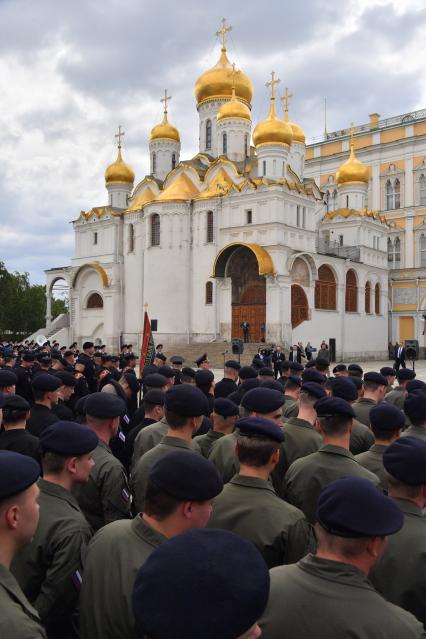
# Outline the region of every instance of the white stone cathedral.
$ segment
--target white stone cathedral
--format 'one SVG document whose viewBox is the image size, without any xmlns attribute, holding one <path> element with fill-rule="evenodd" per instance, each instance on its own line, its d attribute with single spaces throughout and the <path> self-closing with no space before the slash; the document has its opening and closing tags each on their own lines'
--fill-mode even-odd
<svg viewBox="0 0 426 639">
<path fill-rule="evenodd" d="M 180 131 L 168 121 L 168 97 L 165 93 L 163 121 L 152 129 L 149 142 L 151 173 L 135 184 L 135 172 L 122 158 L 120 129 L 117 160 L 105 170 L 107 203 L 84 212 L 74 221 L 75 255 L 69 268 L 47 270 L 47 291 L 59 277 L 64 277 L 70 285 L 70 325 L 69 342 L 99 339 L 113 352 L 123 343 L 138 344 L 146 305 L 151 319 L 157 319 L 156 340 L 168 344 L 225 340 L 242 335 L 241 322 L 249 321 L 252 341 L 278 342 L 287 347 L 299 341 L 318 344 L 323 339 L 335 339 L 337 358 L 381 358 L 387 355 L 388 315 L 388 272 L 386 248 L 389 226 L 383 217 L 366 209 L 369 169 L 356 158 L 352 140 L 349 158 L 336 173 L 339 204 L 332 214 L 326 212 L 323 194 L 313 179 L 305 178 L 305 135 L 300 126 L 288 120 L 288 91 L 279 101 L 277 95 L 278 80 L 272 72 L 269 114 L 253 127 L 251 112 L 253 87 L 249 77 L 229 63 L 226 46 L 227 27 L 224 22 L 220 31 L 222 46 L 218 63 L 199 77 L 194 88 L 199 121 L 199 153 L 186 161 L 180 158 Z M 285 105 L 281 116 L 278 101 Z M 49 292 L 47 326 L 50 321 Z"/>
</svg>

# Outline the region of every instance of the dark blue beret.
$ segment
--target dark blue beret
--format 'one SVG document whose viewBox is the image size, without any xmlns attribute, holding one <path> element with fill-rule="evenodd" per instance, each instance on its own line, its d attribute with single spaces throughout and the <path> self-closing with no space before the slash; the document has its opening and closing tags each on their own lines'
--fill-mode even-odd
<svg viewBox="0 0 426 639">
<path fill-rule="evenodd" d="M 214 413 L 215 413 L 224 417 L 239 415 L 239 410 L 237 404 L 226 398 L 217 398 L 214 402 Z"/>
<path fill-rule="evenodd" d="M 197 359 L 196 358 L 195 363 L 198 365 L 196 366 L 200 366 L 203 362 L 208 361 L 207 353 L 205 353 Z"/>
<path fill-rule="evenodd" d="M 185 375 L 194 379 L 195 377 L 195 371 L 193 368 L 189 367 L 183 367 L 182 371 L 181 371 L 183 375 Z"/>
<path fill-rule="evenodd" d="M 383 463 L 385 468 L 388 473 L 405 484 L 416 486 L 426 484 L 426 441 L 422 439 L 412 436 L 403 436 L 388 446 L 383 455 Z"/>
<path fill-rule="evenodd" d="M 364 374 L 364 382 L 372 382 L 381 385 L 387 386 L 388 382 L 386 378 L 381 374 L 377 372 L 373 371 Z"/>
<path fill-rule="evenodd" d="M 162 375 L 168 379 L 174 377 L 176 373 L 176 370 L 171 367 L 167 365 L 164 365 L 158 368 L 158 374 Z"/>
<path fill-rule="evenodd" d="M 162 388 L 168 385 L 168 379 L 162 375 L 156 373 L 152 373 L 154 374 L 150 374 L 143 378 L 143 383 L 151 388 Z"/>
<path fill-rule="evenodd" d="M 195 381 L 198 386 L 202 386 L 209 385 L 214 381 L 214 375 L 212 371 L 208 369 L 199 369 L 195 374 Z"/>
<path fill-rule="evenodd" d="M 418 379 L 415 379 L 408 381 L 405 388 L 408 393 L 411 393 L 417 390 L 426 390 L 426 384 L 422 381 Z"/>
<path fill-rule="evenodd" d="M 411 421 L 418 422 L 426 420 L 426 391 L 420 390 L 415 390 L 414 392 L 410 393 L 407 397 L 404 402 L 404 410 L 405 414 L 409 417 Z"/>
<path fill-rule="evenodd" d="M 260 381 L 256 376 L 256 378 L 252 378 L 244 379 L 241 384 L 242 389 L 246 392 L 255 388 L 256 388 L 260 387 L 261 383 L 261 379 Z"/>
<path fill-rule="evenodd" d="M 12 371 L 11 370 L 3 369 L 4 370 L 0 370 L 0 387 L 5 387 L 14 385 L 18 382 L 18 378 L 16 374 Z"/>
<path fill-rule="evenodd" d="M 363 370 L 361 366 L 355 363 L 348 365 L 348 371 L 351 371 L 363 374 Z"/>
<path fill-rule="evenodd" d="M 273 390 L 266 388 L 259 387 L 246 392 L 241 401 L 241 405 L 248 410 L 263 414 L 269 413 L 283 406 L 285 399 L 282 391 Z"/>
<path fill-rule="evenodd" d="M 54 373 L 54 376 L 61 380 L 62 384 L 66 386 L 72 387 L 76 386 L 77 382 L 77 381 L 72 373 L 64 371 L 59 371 Z"/>
<path fill-rule="evenodd" d="M 380 373 L 384 376 L 395 376 L 396 374 L 396 370 L 391 367 L 385 366 L 380 369 Z"/>
<path fill-rule="evenodd" d="M 217 529 L 196 529 L 174 537 L 159 546 L 147 559 L 137 574 L 133 591 L 133 610 L 140 635 L 159 639 L 234 639 L 246 633 L 262 615 L 268 601 L 270 578 L 265 561 L 252 543 L 231 532 Z M 161 606 L 158 602 L 167 602 L 167 606 Z"/>
<path fill-rule="evenodd" d="M 395 431 L 404 427 L 405 421 L 405 416 L 402 410 L 392 404 L 386 402 L 382 402 L 371 408 L 369 415 L 370 422 L 372 426 L 383 431 Z"/>
<path fill-rule="evenodd" d="M 339 397 L 324 397 L 316 402 L 314 406 L 316 412 L 319 417 L 325 417 L 330 416 L 339 415 L 351 418 L 355 418 L 355 414 L 352 407 L 348 402 L 343 399 Z"/>
<path fill-rule="evenodd" d="M 154 359 L 158 359 L 164 362 L 167 360 L 167 357 L 163 354 L 160 352 L 156 352 L 154 356 Z"/>
<path fill-rule="evenodd" d="M 238 361 L 234 360 L 227 360 L 224 366 L 227 368 L 232 368 L 238 371 L 242 370 L 241 369 L 241 365 Z"/>
<path fill-rule="evenodd" d="M 289 365 L 289 369 L 293 371 L 303 371 L 304 369 L 303 365 L 297 362 L 290 362 Z M 283 367 L 282 368 L 283 370 Z"/>
<path fill-rule="evenodd" d="M 268 367 L 263 367 L 259 369 L 258 374 L 262 376 L 273 377 L 274 377 L 274 373 L 272 369 Z"/>
<path fill-rule="evenodd" d="M 94 343 L 90 341 L 85 341 L 82 346 L 83 350 L 94 347 Z"/>
<path fill-rule="evenodd" d="M 177 356 L 174 356 L 170 357 L 170 361 L 172 364 L 181 365 L 183 364 L 184 360 L 184 358 L 176 355 Z"/>
<path fill-rule="evenodd" d="M 281 371 L 285 371 L 290 369 L 290 364 L 293 363 L 288 361 L 288 360 L 284 360 L 286 361 L 280 362 L 280 369 Z"/>
<path fill-rule="evenodd" d="M 238 428 L 239 432 L 242 436 L 253 437 L 263 437 L 281 443 L 284 439 L 284 432 L 279 426 L 270 420 L 259 417 L 248 417 L 237 420 L 236 424 L 236 428 Z"/>
<path fill-rule="evenodd" d="M 288 376 L 286 383 L 285 381 L 285 386 L 287 386 L 287 383 L 290 382 L 293 384 L 298 385 L 296 386 L 301 387 L 302 385 L 302 379 L 293 375 L 289 375 L 291 376 Z"/>
<path fill-rule="evenodd" d="M 36 482 L 40 475 L 40 467 L 37 461 L 31 457 L 10 451 L 0 450 L 0 501 L 17 494 L 23 491 Z"/>
<path fill-rule="evenodd" d="M 50 392 L 57 390 L 62 384 L 61 380 L 60 380 L 54 375 L 47 373 L 38 373 L 32 381 L 32 385 L 35 390 Z"/>
<path fill-rule="evenodd" d="M 252 378 L 257 378 L 258 374 L 258 372 L 251 366 L 244 366 L 240 368 L 239 372 L 239 376 L 241 380 L 244 380 Z"/>
<path fill-rule="evenodd" d="M 416 372 L 411 369 L 405 368 L 401 368 L 396 372 L 396 376 L 398 380 L 411 380 L 415 378 L 416 376 Z"/>
<path fill-rule="evenodd" d="M 317 366 L 328 368 L 329 364 L 329 363 L 328 359 L 321 357 L 317 357 L 315 360 L 315 365 L 319 365 Z"/>
<path fill-rule="evenodd" d="M 196 501 L 200 502 L 212 499 L 218 495 L 223 489 L 223 482 L 215 466 L 201 455 L 191 451 L 182 451 L 177 450 L 169 453 L 158 460 L 153 466 L 149 474 L 149 480 L 160 489 L 175 498 L 187 501 Z"/>
<path fill-rule="evenodd" d="M 282 384 L 274 379 L 268 379 L 264 380 L 261 380 L 260 386 L 263 388 L 268 388 L 274 390 L 276 390 L 282 393 L 283 393 L 283 388 Z"/>
<path fill-rule="evenodd" d="M 129 353 L 125 353 L 124 356 L 124 360 L 129 361 L 137 358 L 135 354 L 131 352 Z"/>
<path fill-rule="evenodd" d="M 257 374 L 259 370 L 264 367 L 264 366 L 263 362 L 259 359 L 255 358 L 257 359 L 253 359 L 252 364 L 252 368 L 254 368 L 257 372 Z"/>
<path fill-rule="evenodd" d="M 314 382 L 320 384 L 324 384 L 326 380 L 326 378 L 321 372 L 314 368 L 309 368 L 304 370 L 301 376 L 304 383 L 305 382 Z"/>
<path fill-rule="evenodd" d="M 4 394 L 3 397 L 3 409 L 26 411 L 29 411 L 31 407 L 28 401 L 19 395 L 13 394 Z"/>
<path fill-rule="evenodd" d="M 333 369 L 333 374 L 337 373 L 338 372 L 342 372 L 347 371 L 347 368 L 345 364 L 337 364 Z"/>
<path fill-rule="evenodd" d="M 321 526 L 331 534 L 341 537 L 355 538 L 366 537 L 385 536 L 396 533 L 402 528 L 404 521 L 404 515 L 393 499 L 385 495 L 367 479 L 358 477 L 343 477 L 328 484 L 321 492 L 318 500 L 317 519 Z"/>
<path fill-rule="evenodd" d="M 331 379 L 331 388 L 333 397 L 338 397 L 345 400 L 349 402 L 355 401 L 358 397 L 358 393 L 356 388 L 353 382 L 347 377 L 339 377 Z"/>
<path fill-rule="evenodd" d="M 63 455 L 82 455 L 92 451 L 98 446 L 98 436 L 90 428 L 85 425 L 70 421 L 60 421 L 43 430 L 40 439 L 40 444 L 43 451 L 48 451 L 57 453 Z"/>
<path fill-rule="evenodd" d="M 352 382 L 357 390 L 358 391 L 362 388 L 364 383 L 362 379 L 358 377 L 352 376 L 348 376 L 348 378 L 346 378 Z"/>
<path fill-rule="evenodd" d="M 80 415 L 86 415 L 86 402 L 90 395 L 86 395 L 81 397 L 76 401 L 75 406 L 75 412 Z"/>
<path fill-rule="evenodd" d="M 109 354 L 105 353 L 104 352 L 101 356 L 102 362 L 104 362 L 113 361 L 113 356 Z"/>
<path fill-rule="evenodd" d="M 104 419 L 122 416 L 126 413 L 126 404 L 122 399 L 112 394 L 99 392 L 95 392 L 87 397 L 85 405 L 85 411 L 87 415 Z"/>
<path fill-rule="evenodd" d="M 22 360 L 28 362 L 34 362 L 36 358 L 35 353 L 31 353 L 27 352 L 28 353 L 24 353 L 22 357 Z"/>
<path fill-rule="evenodd" d="M 207 413 L 209 409 L 207 398 L 201 390 L 193 385 L 185 384 L 180 384 L 182 385 L 174 386 L 166 392 L 165 399 L 165 407 L 178 415 L 186 417 L 194 417 L 203 415 Z"/>
<path fill-rule="evenodd" d="M 302 384 L 301 391 L 309 394 L 310 395 L 319 399 L 328 396 L 323 386 L 315 382 L 307 382 Z"/>
<path fill-rule="evenodd" d="M 165 393 L 162 391 L 158 389 L 152 389 L 145 393 L 143 397 L 143 402 L 147 402 L 152 404 L 164 406 L 165 400 Z"/>
</svg>

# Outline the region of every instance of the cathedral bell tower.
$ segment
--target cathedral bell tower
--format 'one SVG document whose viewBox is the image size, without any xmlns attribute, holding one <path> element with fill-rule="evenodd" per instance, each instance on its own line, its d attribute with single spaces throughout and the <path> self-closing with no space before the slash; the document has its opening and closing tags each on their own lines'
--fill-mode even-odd
<svg viewBox="0 0 426 639">
<path fill-rule="evenodd" d="M 162 122 L 154 127 L 151 132 L 149 147 L 150 151 L 151 169 L 151 174 L 160 180 L 164 180 L 168 173 L 176 167 L 179 163 L 181 145 L 179 131 L 168 120 L 168 102 L 172 99 L 167 94 L 167 90 L 165 90 L 165 94 L 161 101 L 164 105 L 164 112 Z"/>
<path fill-rule="evenodd" d="M 131 166 L 124 162 L 121 151 L 121 139 L 125 134 L 120 124 L 117 134 L 115 136 L 118 140 L 118 149 L 117 158 L 115 162 L 108 166 L 105 172 L 105 183 L 108 194 L 108 204 L 113 207 L 123 209 L 127 208 L 129 198 L 132 192 L 135 176 L 134 172 Z"/>
</svg>

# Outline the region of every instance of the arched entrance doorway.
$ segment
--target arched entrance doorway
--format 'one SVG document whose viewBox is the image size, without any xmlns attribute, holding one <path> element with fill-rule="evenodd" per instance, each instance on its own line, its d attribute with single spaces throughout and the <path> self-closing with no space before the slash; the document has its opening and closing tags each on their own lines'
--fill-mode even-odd
<svg viewBox="0 0 426 639">
<path fill-rule="evenodd" d="M 309 310 L 307 297 L 302 287 L 294 283 L 291 287 L 291 319 L 292 329 L 294 329 L 302 323 L 308 319 Z"/>
</svg>

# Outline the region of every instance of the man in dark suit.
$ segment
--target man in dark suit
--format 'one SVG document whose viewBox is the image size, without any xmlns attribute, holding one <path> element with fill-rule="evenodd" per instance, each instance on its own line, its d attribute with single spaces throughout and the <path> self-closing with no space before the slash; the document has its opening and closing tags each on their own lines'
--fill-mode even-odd
<svg viewBox="0 0 426 639">
<path fill-rule="evenodd" d="M 282 351 L 280 346 L 276 346 L 272 354 L 272 360 L 274 372 L 274 376 L 276 380 L 277 379 L 279 375 L 280 373 L 281 375 L 281 366 L 283 361 L 285 361 L 285 355 Z"/>
<path fill-rule="evenodd" d="M 395 358 L 395 362 L 394 367 L 396 371 L 398 371 L 400 367 L 405 368 L 406 367 L 405 362 L 405 349 L 403 345 L 398 344 L 398 341 L 395 346 L 394 356 Z"/>
<path fill-rule="evenodd" d="M 289 360 L 293 362 L 296 362 L 301 363 L 301 353 L 300 348 L 296 345 L 294 345 L 291 349 L 289 355 Z"/>
</svg>

